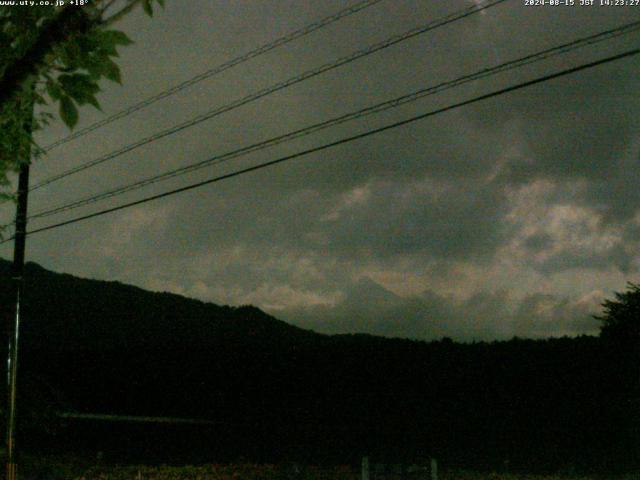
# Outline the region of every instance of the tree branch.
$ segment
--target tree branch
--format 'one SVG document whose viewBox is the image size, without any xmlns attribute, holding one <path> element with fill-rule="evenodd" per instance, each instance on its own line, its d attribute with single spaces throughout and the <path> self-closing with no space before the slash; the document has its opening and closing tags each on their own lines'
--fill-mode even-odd
<svg viewBox="0 0 640 480">
<path fill-rule="evenodd" d="M 137 5 L 141 3 L 142 0 L 130 0 L 128 4 L 117 12 L 112 15 L 107 19 L 103 20 L 102 24 L 106 26 L 110 25 L 119 20 L 133 10 Z"/>
<path fill-rule="evenodd" d="M 114 4 L 119 0 L 106 0 L 106 5 L 103 6 L 101 10 L 101 14 L 103 14 Z"/>
<path fill-rule="evenodd" d="M 0 105 L 4 104 L 19 92 L 29 77 L 38 73 L 40 69 L 45 63 L 45 57 L 53 51 L 55 47 L 67 40 L 72 33 L 84 33 L 101 23 L 96 19 L 91 19 L 84 9 L 71 6 L 66 6 L 62 12 L 43 26 L 34 44 L 27 50 L 23 56 L 8 66 L 0 80 Z"/>
</svg>

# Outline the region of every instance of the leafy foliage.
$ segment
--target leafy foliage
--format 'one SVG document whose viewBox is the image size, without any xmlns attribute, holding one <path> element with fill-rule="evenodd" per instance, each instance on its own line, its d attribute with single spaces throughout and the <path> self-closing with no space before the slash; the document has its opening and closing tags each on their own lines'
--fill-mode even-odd
<svg viewBox="0 0 640 480">
<path fill-rule="evenodd" d="M 595 317 L 602 322 L 601 329 L 601 337 L 618 342 L 627 343 L 637 346 L 640 342 L 640 284 L 629 283 L 627 292 L 615 292 L 615 300 L 606 300 L 602 305 L 604 309 L 604 315 Z"/>
<path fill-rule="evenodd" d="M 102 78 L 121 84 L 121 76 L 119 68 L 114 60 L 118 55 L 117 47 L 128 45 L 132 43 L 125 33 L 117 30 L 104 30 L 99 27 L 83 35 L 72 35 L 69 41 L 57 48 L 55 52 L 56 60 L 52 74 L 48 72 L 44 73 L 46 91 L 52 100 L 60 103 L 60 117 L 71 129 L 75 126 L 78 120 L 77 106 L 90 104 L 99 109 L 100 107 L 95 95 L 100 91 L 99 82 Z"/>
<path fill-rule="evenodd" d="M 58 115 L 69 128 L 73 128 L 79 120 L 78 107 L 88 104 L 101 109 L 96 96 L 101 91 L 100 82 L 104 79 L 118 83 L 122 82 L 120 70 L 116 62 L 119 47 L 130 45 L 132 41 L 124 32 L 110 28 L 112 20 L 119 18 L 137 4 L 141 4 L 148 16 L 153 14 L 152 0 L 128 0 L 120 11 L 108 18 L 104 8 L 112 2 L 97 0 L 80 7 L 71 5 L 61 8 L 53 8 L 49 6 L 18 7 L 0 6 L 0 65 L 0 81 L 6 78 L 16 67 L 30 61 L 30 54 L 56 27 L 64 33 L 59 40 L 45 44 L 46 51 L 41 58 L 33 58 L 36 73 L 23 80 L 6 101 L 0 103 L 0 200 L 10 198 L 10 194 L 1 192 L 9 186 L 8 174 L 18 170 L 20 163 L 29 160 L 32 153 L 36 156 L 43 153 L 32 140 L 32 134 L 47 125 L 54 115 L 47 110 L 47 106 L 57 104 Z M 71 13 L 80 16 L 90 28 L 74 29 L 64 24 L 65 14 Z M 162 7 L 165 0 L 156 0 Z"/>
<path fill-rule="evenodd" d="M 104 466 L 90 465 L 79 459 L 64 459 L 52 457 L 28 458 L 24 471 L 32 478 L 87 480 L 127 480 L 139 478 L 147 480 L 300 480 L 358 480 L 362 478 L 360 468 L 352 465 L 326 466 L 303 466 L 298 474 L 292 473 L 287 465 L 236 463 L 238 464 L 216 464 L 176 466 L 164 465 L 156 467 L 145 465 L 126 465 Z M 470 471 L 446 469 L 438 474 L 442 480 L 592 480 L 593 476 L 557 474 L 549 475 L 521 474 L 517 475 L 493 472 L 483 473 Z M 638 477 L 632 476 L 614 476 L 608 475 L 607 479 L 630 480 Z M 402 480 L 402 475 L 386 474 L 383 478 L 390 480 Z M 414 479 L 425 478 L 414 474 L 408 478 Z M 372 473 L 370 478 L 377 478 Z"/>
<path fill-rule="evenodd" d="M 167 466 L 153 467 L 142 465 L 120 466 L 89 466 L 83 465 L 79 462 L 65 462 L 51 458 L 37 459 L 30 460 L 28 473 L 41 474 L 45 473 L 47 478 L 83 480 L 128 480 L 138 478 L 143 478 L 147 480 L 199 480 L 203 479 L 214 480 L 250 479 L 255 480 L 358 480 L 361 473 L 349 466 L 325 467 L 306 467 L 297 475 L 292 475 L 286 465 L 261 464 L 263 465 L 249 464 L 221 465 L 217 464 L 190 466 Z"/>
</svg>

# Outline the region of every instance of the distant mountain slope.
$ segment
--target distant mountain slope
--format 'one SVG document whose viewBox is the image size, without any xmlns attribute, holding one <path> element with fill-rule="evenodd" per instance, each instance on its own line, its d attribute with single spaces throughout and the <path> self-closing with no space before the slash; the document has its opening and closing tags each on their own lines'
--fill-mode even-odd
<svg viewBox="0 0 640 480">
<path fill-rule="evenodd" d="M 82 279 L 71 275 L 51 272 L 34 263 L 27 263 L 22 344 L 27 348 L 65 349 L 162 348 L 200 348 L 223 341 L 232 343 L 237 341 L 282 342 L 308 340 L 318 335 L 281 321 L 252 306 L 236 307 L 220 306 L 169 293 L 155 293 L 117 282 Z M 9 276 L 11 263 L 0 259 L 0 302 L 4 305 L 11 305 Z"/>
</svg>

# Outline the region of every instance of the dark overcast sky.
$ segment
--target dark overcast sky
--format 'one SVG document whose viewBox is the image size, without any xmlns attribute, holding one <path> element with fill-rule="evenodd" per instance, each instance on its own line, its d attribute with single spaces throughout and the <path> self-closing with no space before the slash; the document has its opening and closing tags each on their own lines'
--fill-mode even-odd
<svg viewBox="0 0 640 480">
<path fill-rule="evenodd" d="M 599 302 L 638 278 L 640 238 L 640 179 L 639 162 L 640 60 L 634 57 L 450 112 L 347 145 L 148 204 L 30 237 L 27 258 L 53 270 L 99 279 L 117 280 L 153 290 L 165 290 L 221 304 L 253 304 L 291 323 L 323 332 L 359 332 L 426 339 L 448 336 L 461 340 L 596 334 Z M 640 18 L 640 7 L 526 7 L 523 0 L 510 1 L 297 85 L 32 193 L 30 208 L 35 211 L 186 164 L 464 74 Z M 79 128 L 350 4 L 335 0 L 170 0 L 151 20 L 138 11 L 119 25 L 137 42 L 120 53 L 124 85 L 106 84 L 100 99 L 105 113 L 83 108 Z M 62 147 L 33 165 L 33 183 L 135 140 L 412 27 L 473 4 L 468 0 L 385 0 L 375 6 L 206 81 Z M 640 35 L 634 34 L 446 92 L 394 110 L 141 190 L 102 204 L 31 224 L 35 227 L 257 163 L 404 118 L 538 76 L 637 46 Z M 58 121 L 39 135 L 43 146 L 69 133 Z M 4 244 L 0 254 L 9 259 L 12 247 Z M 0 214 L 5 221 L 13 214 L 6 207 Z"/>
</svg>

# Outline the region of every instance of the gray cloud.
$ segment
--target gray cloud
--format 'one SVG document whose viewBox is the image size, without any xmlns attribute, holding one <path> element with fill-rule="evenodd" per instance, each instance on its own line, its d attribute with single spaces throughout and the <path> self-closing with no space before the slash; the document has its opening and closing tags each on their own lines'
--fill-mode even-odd
<svg viewBox="0 0 640 480">
<path fill-rule="evenodd" d="M 404 298 L 393 293 L 367 278 L 355 282 L 345 289 L 345 295 L 333 305 L 319 305 L 289 308 L 274 312 L 292 321 L 324 333 L 346 333 L 356 331 L 364 331 L 390 337 L 404 337 L 420 339 L 437 339 L 448 337 L 463 341 L 503 339 L 509 339 L 515 336 L 523 338 L 544 338 L 552 336 L 574 335 L 597 332 L 597 322 L 592 316 L 599 312 L 600 291 L 583 298 L 572 298 L 555 295 L 535 293 L 526 296 L 514 304 L 506 292 L 476 293 L 461 303 L 428 290 L 416 296 Z"/>
<path fill-rule="evenodd" d="M 638 275 L 639 196 L 637 187 L 640 140 L 637 127 L 638 59 L 620 62 L 504 96 L 304 158 L 167 199 L 32 237 L 27 255 L 47 267 L 86 276 L 121 280 L 156 290 L 168 290 L 220 303 L 254 303 L 301 325 L 334 332 L 359 331 L 420 338 L 451 336 L 462 339 L 595 333 L 589 314 L 602 298 Z M 30 197 L 33 211 L 186 164 L 473 71 L 632 20 L 639 15 L 634 8 L 527 8 L 515 0 L 286 90 L 39 191 Z M 346 2 L 242 1 L 171 2 L 150 21 L 138 12 L 121 25 L 138 43 L 122 51 L 123 87 L 107 85 L 101 97 L 106 115 L 344 6 Z M 470 4 L 466 1 L 428 2 L 400 0 L 381 4 L 300 41 L 241 66 L 57 150 L 33 167 L 34 182 L 67 168 L 386 37 Z M 620 51 L 638 42 L 636 34 L 469 85 L 375 116 L 124 196 L 127 201 L 288 154 L 497 89 L 544 73 Z M 59 123 L 40 136 L 44 145 L 67 133 Z M 83 108 L 81 120 L 85 125 L 104 117 L 102 113 Z M 6 244 L 0 254 L 10 256 Z"/>
</svg>

